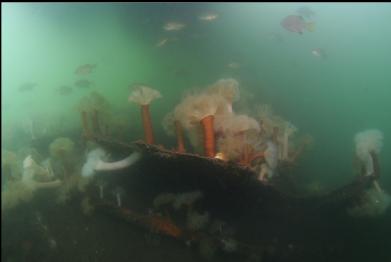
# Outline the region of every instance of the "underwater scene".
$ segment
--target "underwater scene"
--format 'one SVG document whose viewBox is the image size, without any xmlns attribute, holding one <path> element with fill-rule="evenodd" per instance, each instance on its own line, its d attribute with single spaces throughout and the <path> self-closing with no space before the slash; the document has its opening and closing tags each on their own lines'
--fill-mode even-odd
<svg viewBox="0 0 391 262">
<path fill-rule="evenodd" d="M 2 83 L 1 90 L 1 260 L 8 262 L 27 262 L 183 261 L 304 262 L 391 261 L 391 3 L 295 3 L 2 3 L 1 20 Z"/>
</svg>

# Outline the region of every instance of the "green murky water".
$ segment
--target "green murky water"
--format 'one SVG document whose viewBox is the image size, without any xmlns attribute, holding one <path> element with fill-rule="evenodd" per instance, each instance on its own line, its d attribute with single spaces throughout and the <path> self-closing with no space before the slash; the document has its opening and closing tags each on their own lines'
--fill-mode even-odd
<svg viewBox="0 0 391 262">
<path fill-rule="evenodd" d="M 140 82 L 159 91 L 163 97 L 153 102 L 150 108 L 156 142 L 170 148 L 175 147 L 175 138 L 166 134 L 162 124 L 163 117 L 174 108 L 190 90 L 201 90 L 223 78 L 234 78 L 239 82 L 240 99 L 233 103 L 233 111 L 257 119 L 256 105 L 271 104 L 273 112 L 298 127 L 298 135 L 310 134 L 314 142 L 290 172 L 302 184 L 317 184 L 326 189 L 334 189 L 354 179 L 355 134 L 366 129 L 378 129 L 384 134 L 383 145 L 379 157 L 381 176 L 379 182 L 384 191 L 391 191 L 391 147 L 389 141 L 391 130 L 391 3 L 361 4 L 240 3 L 232 4 L 209 3 L 199 4 L 125 4 L 18 4 L 4 3 L 2 9 L 2 149 L 15 152 L 29 146 L 33 136 L 40 138 L 72 137 L 82 132 L 80 117 L 77 107 L 81 99 L 94 91 L 102 95 L 110 105 L 112 134 L 127 142 L 144 137 L 138 106 L 128 101 L 132 86 Z M 300 17 L 302 24 L 290 23 L 295 29 L 290 31 L 280 23 L 289 15 Z M 376 228 L 380 232 L 390 232 L 390 220 L 382 218 Z M 181 258 L 184 247 L 169 247 L 170 251 L 176 254 L 174 259 L 189 259 L 187 253 Z M 28 261 L 11 254 L 6 261 Z M 390 257 L 377 246 L 381 261 Z M 298 13 L 298 7 L 309 7 L 306 13 Z M 2 236 L 2 243 L 14 239 Z M 46 261 L 57 261 L 54 255 Z M 85 259 L 79 261 L 110 261 Z M 389 238 L 382 240 L 385 244 L 390 242 Z M 24 249 L 29 250 L 28 244 L 24 244 Z M 371 258 L 378 258 L 375 252 Z"/>
</svg>

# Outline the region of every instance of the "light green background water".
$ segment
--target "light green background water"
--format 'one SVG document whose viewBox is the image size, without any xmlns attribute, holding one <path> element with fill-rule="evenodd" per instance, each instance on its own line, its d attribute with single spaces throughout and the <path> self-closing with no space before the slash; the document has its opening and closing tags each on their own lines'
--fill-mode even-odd
<svg viewBox="0 0 391 262">
<path fill-rule="evenodd" d="M 222 77 L 236 77 L 242 85 L 242 103 L 233 107 L 251 114 L 251 107 L 257 103 L 270 103 L 278 114 L 291 121 L 301 132 L 313 135 L 315 142 L 313 149 L 301 162 L 296 172 L 305 172 L 331 185 L 341 184 L 351 179 L 354 148 L 353 136 L 359 131 L 370 128 L 380 129 L 385 134 L 384 146 L 381 156 L 382 180 L 384 185 L 391 180 L 391 27 L 391 4 L 385 3 L 367 4 L 339 3 L 308 4 L 316 13 L 313 19 L 316 23 L 316 32 L 305 32 L 301 35 L 290 32 L 281 27 L 280 22 L 287 15 L 294 14 L 300 3 L 258 4 L 254 3 L 238 4 L 14 4 L 2 4 L 2 128 L 32 116 L 43 114 L 53 116 L 66 114 L 70 125 L 79 126 L 79 116 L 73 107 L 88 90 L 76 90 L 69 96 L 61 96 L 54 90 L 62 85 L 71 85 L 79 78 L 73 73 L 80 64 L 97 63 L 97 69 L 87 78 L 96 82 L 95 89 L 105 95 L 118 111 L 128 114 L 133 137 L 142 137 L 138 107 L 128 103 L 129 83 L 144 82 L 159 90 L 164 98 L 153 103 L 152 112 L 158 141 L 169 141 L 160 125 L 162 117 L 178 103 L 184 90 L 195 87 L 202 87 Z M 185 23 L 186 27 L 181 32 L 164 32 L 163 28 L 164 22 L 175 20 Z M 219 16 L 217 20 L 207 23 L 198 20 L 198 15 L 210 10 L 217 12 Z M 18 92 L 19 85 L 29 81 L 36 82 L 38 86 L 31 92 Z M 328 58 L 323 60 L 311 55 L 311 49 L 321 47 L 327 52 Z M 155 44 L 164 37 L 177 37 L 176 41 L 169 42 L 159 49 Z M 227 68 L 227 64 L 234 61 L 240 63 L 241 67 L 235 70 Z M 282 43 L 271 38 L 271 33 L 282 35 Z"/>
</svg>

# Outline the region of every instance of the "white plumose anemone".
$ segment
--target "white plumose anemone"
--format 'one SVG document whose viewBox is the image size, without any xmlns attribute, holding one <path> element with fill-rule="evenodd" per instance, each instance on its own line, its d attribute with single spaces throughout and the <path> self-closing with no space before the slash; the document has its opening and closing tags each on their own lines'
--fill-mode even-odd
<svg viewBox="0 0 391 262">
<path fill-rule="evenodd" d="M 365 166 L 366 175 L 370 175 L 374 173 L 373 161 L 370 152 L 375 152 L 373 153 L 379 154 L 381 150 L 382 146 L 383 134 L 381 131 L 374 129 L 366 130 L 356 134 L 355 136 L 356 152 L 357 156 L 362 162 Z"/>
<path fill-rule="evenodd" d="M 88 154 L 86 162 L 82 168 L 82 177 L 90 177 L 94 175 L 96 171 L 104 171 L 117 170 L 125 168 L 137 162 L 141 158 L 141 154 L 137 152 L 134 152 L 124 159 L 114 162 L 105 162 L 104 160 L 107 156 L 103 149 L 100 148 L 93 150 Z"/>
</svg>

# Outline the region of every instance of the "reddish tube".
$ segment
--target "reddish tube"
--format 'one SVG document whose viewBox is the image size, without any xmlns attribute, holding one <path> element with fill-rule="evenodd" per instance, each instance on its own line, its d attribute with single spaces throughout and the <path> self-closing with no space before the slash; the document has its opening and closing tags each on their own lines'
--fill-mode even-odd
<svg viewBox="0 0 391 262">
<path fill-rule="evenodd" d="M 180 153 L 184 153 L 185 151 L 184 140 L 184 136 L 182 127 L 179 121 L 175 121 L 175 126 L 177 141 L 177 151 Z"/>
<path fill-rule="evenodd" d="M 149 105 L 141 105 L 141 113 L 143 124 L 144 130 L 145 140 L 147 144 L 154 144 L 154 137 L 153 132 L 152 123 L 149 110 Z"/>
<path fill-rule="evenodd" d="M 204 152 L 205 156 L 210 157 L 214 157 L 216 154 L 215 149 L 215 145 L 214 126 L 214 115 L 210 115 L 205 117 L 201 120 L 201 124 L 203 129 L 204 139 Z"/>
</svg>

